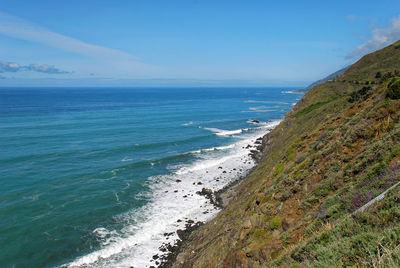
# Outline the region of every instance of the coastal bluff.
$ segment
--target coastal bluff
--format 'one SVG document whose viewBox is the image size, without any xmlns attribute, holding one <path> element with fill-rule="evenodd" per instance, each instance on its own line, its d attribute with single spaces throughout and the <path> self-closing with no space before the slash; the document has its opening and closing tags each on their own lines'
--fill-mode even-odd
<svg viewBox="0 0 400 268">
<path fill-rule="evenodd" d="M 393 187 L 400 179 L 400 41 L 387 47 L 365 56 L 336 78 L 316 86 L 306 93 L 276 128 L 264 137 L 262 159 L 252 173 L 237 186 L 227 206 L 213 219 L 192 232 L 185 240 L 173 264 L 167 264 L 173 267 L 358 267 L 400 267 L 400 186 Z M 361 211 L 353 213 L 387 190 L 384 197 Z"/>
</svg>

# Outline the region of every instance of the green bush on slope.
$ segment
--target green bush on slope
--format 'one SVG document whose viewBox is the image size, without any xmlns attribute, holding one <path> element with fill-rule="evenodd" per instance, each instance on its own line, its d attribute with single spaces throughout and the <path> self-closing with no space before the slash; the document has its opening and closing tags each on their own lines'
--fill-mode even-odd
<svg viewBox="0 0 400 268">
<path fill-rule="evenodd" d="M 388 97 L 392 99 L 400 99 L 400 78 L 398 77 L 395 78 L 394 77 L 388 85 L 387 96 Z"/>
</svg>

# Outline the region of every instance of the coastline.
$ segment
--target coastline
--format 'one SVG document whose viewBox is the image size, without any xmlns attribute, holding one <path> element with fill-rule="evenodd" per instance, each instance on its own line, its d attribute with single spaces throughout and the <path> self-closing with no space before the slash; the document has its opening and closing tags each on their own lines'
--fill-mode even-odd
<svg viewBox="0 0 400 268">
<path fill-rule="evenodd" d="M 211 193 L 205 188 L 197 194 L 203 195 L 216 207 L 222 209 L 214 216 L 217 217 L 227 207 L 232 199 L 237 195 L 236 188 L 256 170 L 261 161 L 265 156 L 265 150 L 268 144 L 268 135 L 276 126 L 273 128 L 268 130 L 268 132 L 261 137 L 257 139 L 254 145 L 254 149 L 251 150 L 249 155 L 253 158 L 256 163 L 254 166 L 247 171 L 246 175 L 238 177 L 238 178 L 219 190 Z M 179 238 L 174 244 L 163 244 L 160 248 L 168 250 L 168 254 L 160 256 L 158 255 L 153 256 L 156 266 L 150 266 L 150 268 L 168 268 L 173 267 L 177 260 L 179 254 L 185 251 L 185 250 L 191 241 L 190 237 L 193 232 L 201 228 L 201 227 L 208 222 L 195 222 L 188 220 L 185 226 L 185 229 L 176 230 Z M 170 234 L 163 234 L 167 236 Z"/>
<path fill-rule="evenodd" d="M 212 222 L 229 202 L 236 200 L 241 191 L 239 185 L 246 178 L 258 167 L 259 160 L 262 158 L 265 145 L 265 135 L 269 133 L 282 121 L 270 119 L 266 122 L 251 122 L 257 126 L 253 128 L 246 128 L 243 136 L 239 136 L 232 145 L 196 151 L 193 153 L 200 154 L 205 152 L 206 156 L 188 165 L 183 165 L 175 172 L 150 185 L 158 186 L 152 191 L 160 199 L 153 199 L 159 201 L 151 203 L 147 210 L 148 219 L 143 227 L 144 232 L 135 232 L 135 236 L 126 238 L 133 242 L 146 235 L 150 242 L 134 245 L 135 252 L 125 252 L 124 267 L 170 267 L 181 251 L 185 249 L 182 245 L 186 243 L 192 233 L 202 225 Z M 124 246 L 125 237 L 114 242 L 109 246 L 80 257 L 69 263 L 65 267 L 79 267 L 83 265 L 89 267 L 100 267 L 102 260 L 107 258 L 113 254 L 118 254 Z M 175 212 L 171 213 L 168 205 L 172 205 Z M 149 216 L 160 212 L 162 217 Z M 120 264 L 114 267 L 121 267 L 121 261 L 111 258 Z M 171 224 L 162 230 L 165 223 Z M 210 150 L 213 154 L 207 154 Z M 148 234 L 153 234 L 151 238 Z M 137 252 L 142 252 L 138 256 Z M 109 262 L 107 267 L 111 267 Z"/>
</svg>

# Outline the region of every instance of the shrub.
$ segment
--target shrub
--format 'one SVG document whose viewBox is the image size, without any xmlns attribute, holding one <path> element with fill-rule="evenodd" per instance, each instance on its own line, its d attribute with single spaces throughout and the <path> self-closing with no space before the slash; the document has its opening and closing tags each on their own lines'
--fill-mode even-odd
<svg viewBox="0 0 400 268">
<path fill-rule="evenodd" d="M 270 220 L 270 221 L 269 225 L 270 229 L 274 230 L 280 228 L 282 224 L 282 221 L 280 217 L 276 216 L 274 217 Z"/>
<path fill-rule="evenodd" d="M 255 230 L 253 234 L 253 237 L 258 240 L 263 240 L 267 238 L 267 232 L 263 229 L 265 228 L 259 228 Z"/>
<path fill-rule="evenodd" d="M 363 88 L 357 91 L 352 92 L 348 101 L 351 103 L 353 103 L 360 100 L 364 100 L 368 98 L 372 89 L 370 86 L 364 86 Z"/>
<path fill-rule="evenodd" d="M 388 85 L 388 87 L 386 95 L 388 98 L 395 99 L 400 99 L 400 78 L 395 78 L 391 80 L 391 81 Z"/>
</svg>

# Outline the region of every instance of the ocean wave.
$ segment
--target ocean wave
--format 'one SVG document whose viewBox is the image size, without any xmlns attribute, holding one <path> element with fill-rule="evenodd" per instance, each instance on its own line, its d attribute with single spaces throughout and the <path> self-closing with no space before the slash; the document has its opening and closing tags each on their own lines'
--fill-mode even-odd
<svg viewBox="0 0 400 268">
<path fill-rule="evenodd" d="M 191 120 L 190 122 L 182 124 L 184 126 L 188 126 L 193 124 L 193 123 Z"/>
<path fill-rule="evenodd" d="M 274 109 L 269 109 L 269 107 L 264 106 L 261 106 L 257 107 L 249 107 L 249 110 L 255 112 L 266 112 L 277 111 Z"/>
<path fill-rule="evenodd" d="M 281 93 L 286 94 L 305 94 L 302 92 L 300 92 L 292 90 L 293 91 L 281 91 Z"/>
<path fill-rule="evenodd" d="M 191 151 L 191 153 L 196 154 L 209 152 L 218 151 L 229 149 L 234 147 L 234 144 L 231 144 L 231 145 L 215 147 L 203 149 L 195 150 L 196 151 Z"/>
<path fill-rule="evenodd" d="M 216 135 L 221 136 L 231 136 L 237 134 L 239 134 L 243 132 L 243 129 L 231 130 L 223 130 L 216 128 L 205 128 L 203 129 L 208 130 L 215 133 Z"/>
<path fill-rule="evenodd" d="M 133 159 L 126 157 L 125 157 L 120 161 L 122 162 L 126 162 L 134 160 Z"/>
<path fill-rule="evenodd" d="M 253 128 L 251 129 L 258 129 L 270 126 L 270 125 L 275 126 L 276 124 L 275 122 L 279 123 L 280 121 L 281 120 L 269 121 L 262 121 L 255 119 L 250 119 L 246 121 L 246 123 L 251 124 L 258 126 L 259 127 Z"/>
</svg>

